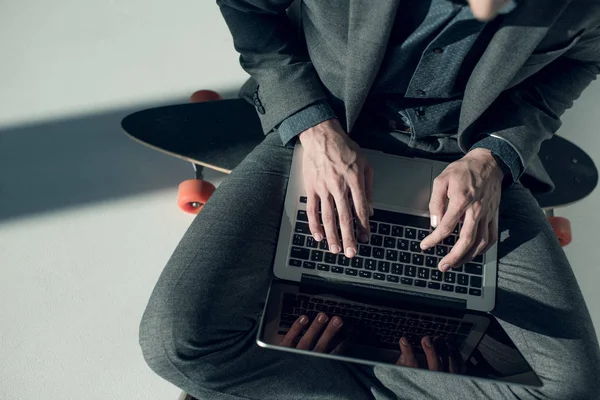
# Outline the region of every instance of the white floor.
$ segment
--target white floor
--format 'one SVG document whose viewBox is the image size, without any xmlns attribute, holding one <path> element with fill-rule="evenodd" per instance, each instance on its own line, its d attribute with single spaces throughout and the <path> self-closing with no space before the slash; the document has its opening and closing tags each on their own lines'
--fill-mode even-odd
<svg viewBox="0 0 600 400">
<path fill-rule="evenodd" d="M 0 9 L 0 235 L 0 399 L 34 398 L 61 399 L 176 399 L 179 391 L 153 374 L 143 362 L 137 342 L 137 325 L 148 297 L 161 270 L 192 218 L 175 207 L 176 185 L 193 174 L 189 165 L 139 146 L 120 133 L 119 120 L 129 112 L 153 105 L 181 102 L 196 88 L 210 88 L 230 92 L 244 81 L 228 32 L 214 2 L 139 0 L 97 2 L 91 0 L 58 2 L 3 0 Z M 600 276 L 600 269 L 596 260 L 594 227 L 600 225 L 600 215 L 594 205 L 600 202 L 600 190 L 589 198 L 560 212 L 572 219 L 575 241 L 567 250 L 598 330 L 600 326 L 600 298 L 594 286 Z M 600 99 L 600 85 L 595 83 L 565 117 L 561 133 L 584 147 L 596 160 L 600 160 L 600 115 L 596 109 Z"/>
</svg>

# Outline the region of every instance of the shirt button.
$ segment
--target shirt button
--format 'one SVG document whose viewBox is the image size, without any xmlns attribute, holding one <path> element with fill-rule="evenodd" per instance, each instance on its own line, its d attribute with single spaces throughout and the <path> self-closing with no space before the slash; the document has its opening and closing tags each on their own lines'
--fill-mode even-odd
<svg viewBox="0 0 600 400">
<path fill-rule="evenodd" d="M 421 117 L 425 116 L 425 109 L 423 108 L 418 108 L 416 111 L 416 115 L 419 117 Z"/>
<path fill-rule="evenodd" d="M 426 93 L 424 90 L 420 89 L 418 91 L 417 89 L 417 94 L 420 95 L 425 95 Z"/>
<path fill-rule="evenodd" d="M 442 48 L 437 48 L 433 49 L 433 52 L 437 54 L 440 54 L 444 52 L 444 49 Z"/>
</svg>

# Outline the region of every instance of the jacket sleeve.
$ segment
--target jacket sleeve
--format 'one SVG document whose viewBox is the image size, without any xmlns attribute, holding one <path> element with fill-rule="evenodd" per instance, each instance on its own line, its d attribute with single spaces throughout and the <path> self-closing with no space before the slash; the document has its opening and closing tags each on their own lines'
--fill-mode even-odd
<svg viewBox="0 0 600 400">
<path fill-rule="evenodd" d="M 259 84 L 253 98 L 264 132 L 269 132 L 290 116 L 316 102 L 327 99 L 321 82 L 309 58 L 306 50 L 299 39 L 297 32 L 286 12 L 294 0 L 217 0 L 218 5 L 232 35 L 235 49 L 240 53 L 240 65 Z"/>
<path fill-rule="evenodd" d="M 490 136 L 506 141 L 518 154 L 524 171 L 539 151 L 542 142 L 552 137 L 561 125 L 560 117 L 573 103 L 600 72 L 600 28 L 585 33 L 576 45 L 538 72 L 520 84 L 502 94 L 472 127 L 479 135 L 475 137 L 475 142 Z"/>
</svg>

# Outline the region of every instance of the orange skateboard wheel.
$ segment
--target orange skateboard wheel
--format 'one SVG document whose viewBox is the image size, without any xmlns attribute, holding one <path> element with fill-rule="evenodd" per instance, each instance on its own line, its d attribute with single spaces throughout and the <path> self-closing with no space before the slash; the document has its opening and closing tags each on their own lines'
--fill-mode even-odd
<svg viewBox="0 0 600 400">
<path fill-rule="evenodd" d="M 572 239 L 572 234 L 570 222 L 569 220 L 563 217 L 547 217 L 560 243 L 563 247 L 571 243 Z"/>
<path fill-rule="evenodd" d="M 212 101 L 223 100 L 222 96 L 218 93 L 214 91 L 208 90 L 198 90 L 192 94 L 190 98 L 190 102 L 195 103 L 201 102 Z"/>
<path fill-rule="evenodd" d="M 178 195 L 178 206 L 184 211 L 193 214 L 198 214 L 216 189 L 214 185 L 209 182 L 197 179 L 183 181 L 179 186 Z"/>
</svg>

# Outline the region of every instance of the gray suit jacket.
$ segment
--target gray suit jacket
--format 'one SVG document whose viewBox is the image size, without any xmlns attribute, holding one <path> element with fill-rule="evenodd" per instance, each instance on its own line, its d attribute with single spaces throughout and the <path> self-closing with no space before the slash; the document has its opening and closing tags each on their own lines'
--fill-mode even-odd
<svg viewBox="0 0 600 400">
<path fill-rule="evenodd" d="M 231 32 L 243 67 L 253 78 L 242 87 L 242 93 L 256 105 L 265 134 L 272 130 L 287 117 L 316 101 L 327 99 L 348 131 L 352 130 L 380 67 L 399 5 L 400 0 L 216 0 Z M 459 124 L 458 139 L 461 149 L 466 152 L 483 135 L 492 134 L 508 142 L 518 151 L 530 177 L 523 176 L 534 190 L 547 190 L 551 184 L 537 156 L 541 142 L 551 137 L 560 126 L 560 117 L 564 112 L 600 72 L 600 0 L 529 0 L 522 3 L 515 12 L 507 15 L 471 74 L 466 87 Z"/>
</svg>

